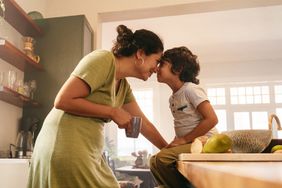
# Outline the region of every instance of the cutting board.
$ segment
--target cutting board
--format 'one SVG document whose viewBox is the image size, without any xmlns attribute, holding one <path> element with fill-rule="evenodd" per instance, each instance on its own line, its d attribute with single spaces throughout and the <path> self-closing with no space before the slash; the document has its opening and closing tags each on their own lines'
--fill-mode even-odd
<svg viewBox="0 0 282 188">
<path fill-rule="evenodd" d="M 202 161 L 200 162 L 207 161 L 222 161 L 233 162 L 231 161 L 238 162 L 248 162 L 246 161 L 255 162 L 265 162 L 270 161 L 275 162 L 282 162 L 282 154 L 280 153 L 272 154 L 274 153 L 217 153 L 203 154 L 205 153 L 199 154 L 183 153 L 179 155 L 179 160 L 184 161 Z"/>
</svg>

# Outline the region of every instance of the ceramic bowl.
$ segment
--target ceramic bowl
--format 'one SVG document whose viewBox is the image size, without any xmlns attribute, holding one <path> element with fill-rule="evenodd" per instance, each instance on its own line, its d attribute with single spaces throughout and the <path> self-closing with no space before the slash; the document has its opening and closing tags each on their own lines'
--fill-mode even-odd
<svg viewBox="0 0 282 188">
<path fill-rule="evenodd" d="M 232 131 L 226 131 L 221 133 L 228 135 L 231 138 L 232 142 L 232 152 L 235 153 L 259 153 L 263 151 L 270 143 L 272 138 L 272 131 L 270 130 L 236 130 Z"/>
</svg>

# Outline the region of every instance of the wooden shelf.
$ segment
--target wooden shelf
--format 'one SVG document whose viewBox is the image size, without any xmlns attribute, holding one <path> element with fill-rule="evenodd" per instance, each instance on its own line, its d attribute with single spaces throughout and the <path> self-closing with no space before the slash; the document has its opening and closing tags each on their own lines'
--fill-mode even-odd
<svg viewBox="0 0 282 188">
<path fill-rule="evenodd" d="M 0 86 L 0 100 L 4 101 L 10 104 L 20 107 L 27 106 L 38 107 L 39 105 L 40 104 L 36 101 L 32 100 L 28 97 L 25 96 L 19 93 L 4 86 Z"/>
<path fill-rule="evenodd" d="M 5 15 L 5 20 L 11 25 L 20 33 L 25 36 L 33 36 L 33 37 L 37 36 L 41 36 L 43 33 L 42 29 L 35 23 L 19 5 L 13 0 L 4 0 L 5 10 L 6 8 Z M 0 15 L 3 15 L 3 13 L 1 9 L 0 10 Z"/>
<path fill-rule="evenodd" d="M 44 33 L 41 29 L 14 0 L 3 0 L 5 8 L 5 15 L 0 8 L 0 16 L 4 15 L 4 19 L 21 34 L 25 36 L 37 37 L 42 35 Z M 35 61 L 8 41 L 4 39 L 0 38 L 0 58 L 24 72 L 28 70 L 30 67 L 37 70 L 41 71 L 43 70 L 43 66 Z M 0 86 L 0 100 L 4 101 L 10 104 L 20 107 L 24 107 L 28 106 L 35 107 L 39 106 L 38 102 L 31 99 L 19 93 L 4 86 Z"/>
<path fill-rule="evenodd" d="M 30 66 L 35 69 L 42 71 L 43 69 L 43 68 L 42 64 L 36 62 L 32 59 L 26 55 L 20 50 L 6 40 L 2 39 L 0 39 L 0 58 L 2 58 L 2 59 L 16 67 L 22 71 L 24 71 L 26 67 L 26 66 Z"/>
</svg>

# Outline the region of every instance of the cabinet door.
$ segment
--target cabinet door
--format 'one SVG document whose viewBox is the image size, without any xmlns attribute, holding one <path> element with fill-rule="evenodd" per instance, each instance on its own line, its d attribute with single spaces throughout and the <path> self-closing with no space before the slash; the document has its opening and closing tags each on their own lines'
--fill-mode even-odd
<svg viewBox="0 0 282 188">
<path fill-rule="evenodd" d="M 28 179 L 29 161 L 25 159 L 0 159 L 0 187 L 3 188 L 15 188 L 26 187 Z"/>
<path fill-rule="evenodd" d="M 84 30 L 83 41 L 84 39 L 83 48 L 83 54 L 85 55 L 89 53 L 93 50 L 93 32 L 89 24 L 85 18 L 84 25 Z"/>
<path fill-rule="evenodd" d="M 25 79 L 29 80 L 34 79 L 38 81 L 38 88 L 35 94 L 35 98 L 43 104 L 38 109 L 24 108 L 23 115 L 24 118 L 31 116 L 39 118 L 42 123 L 46 116 L 52 108 L 54 103 L 54 100 L 59 90 L 76 66 L 86 53 L 92 52 L 92 31 L 88 24 L 86 26 L 86 18 L 82 15 L 77 16 L 71 16 L 45 19 L 45 31 L 44 36 L 36 39 L 36 50 L 38 50 L 37 54 L 40 54 L 42 64 L 44 65 L 45 71 L 40 73 L 32 72 L 25 74 Z"/>
</svg>

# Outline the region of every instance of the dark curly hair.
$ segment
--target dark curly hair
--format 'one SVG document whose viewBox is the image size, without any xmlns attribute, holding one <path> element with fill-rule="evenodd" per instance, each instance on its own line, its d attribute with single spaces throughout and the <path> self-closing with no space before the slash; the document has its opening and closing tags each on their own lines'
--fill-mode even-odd
<svg viewBox="0 0 282 188">
<path fill-rule="evenodd" d="M 181 46 L 183 47 L 178 47 L 170 49 L 165 51 L 160 61 L 161 63 L 165 61 L 169 62 L 172 65 L 171 70 L 173 74 L 180 73 L 178 78 L 182 81 L 187 82 L 191 82 L 197 84 L 199 84 L 199 79 L 195 78 L 198 76 L 200 70 L 200 66 L 197 59 L 197 56 L 192 53 L 187 47 Z"/>
<path fill-rule="evenodd" d="M 134 33 L 124 25 L 119 25 L 117 28 L 117 32 L 118 34 L 116 40 L 112 49 L 113 54 L 117 57 L 128 57 L 132 55 L 137 52 L 138 49 L 143 49 L 146 55 L 150 55 L 156 53 L 161 52 L 164 50 L 163 43 L 159 36 L 151 31 L 143 29 L 137 30 Z"/>
</svg>

